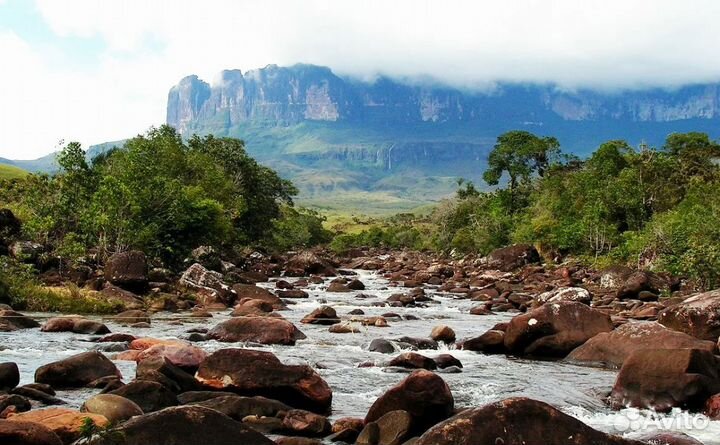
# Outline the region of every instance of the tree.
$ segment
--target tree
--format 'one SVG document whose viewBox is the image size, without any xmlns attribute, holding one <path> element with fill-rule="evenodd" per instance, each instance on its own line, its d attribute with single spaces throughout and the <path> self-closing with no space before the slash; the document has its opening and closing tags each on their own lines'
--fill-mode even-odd
<svg viewBox="0 0 720 445">
<path fill-rule="evenodd" d="M 504 133 L 498 137 L 496 145 L 489 155 L 488 162 L 488 168 L 483 175 L 483 179 L 490 185 L 498 185 L 503 174 L 507 174 L 509 178 L 510 211 L 514 213 L 515 209 L 515 192 L 519 184 L 529 182 L 533 175 L 543 177 L 553 161 L 560 153 L 558 140 L 553 137 L 539 137 L 529 132 L 516 130 Z"/>
</svg>

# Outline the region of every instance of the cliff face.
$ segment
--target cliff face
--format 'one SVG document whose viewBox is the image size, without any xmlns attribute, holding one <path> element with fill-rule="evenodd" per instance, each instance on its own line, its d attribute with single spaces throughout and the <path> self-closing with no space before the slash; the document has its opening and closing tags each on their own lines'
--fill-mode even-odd
<svg viewBox="0 0 720 445">
<path fill-rule="evenodd" d="M 169 92 L 167 122 L 185 133 L 191 130 L 202 132 L 209 126 L 225 129 L 244 122 L 286 126 L 308 121 L 341 121 L 357 123 L 389 122 L 394 123 L 446 122 L 491 124 L 497 122 L 547 124 L 558 121 L 668 122 L 691 119 L 720 119 L 720 91 L 717 85 L 690 86 L 673 91 L 651 90 L 604 94 L 591 91 L 564 92 L 550 86 L 528 85 L 500 85 L 490 93 L 474 93 L 441 86 L 411 86 L 382 77 L 371 84 L 339 78 L 328 68 L 309 65 L 282 67 L 271 65 L 244 73 L 238 70 L 224 71 L 213 86 L 193 76 L 186 77 Z"/>
</svg>

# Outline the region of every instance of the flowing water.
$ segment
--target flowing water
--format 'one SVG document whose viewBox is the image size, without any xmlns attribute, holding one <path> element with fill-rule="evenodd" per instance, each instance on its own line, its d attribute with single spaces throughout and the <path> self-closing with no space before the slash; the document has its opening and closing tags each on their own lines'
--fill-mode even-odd
<svg viewBox="0 0 720 445">
<path fill-rule="evenodd" d="M 298 326 L 309 337 L 293 346 L 272 346 L 256 348 L 274 352 L 285 364 L 308 364 L 316 368 L 333 390 L 333 418 L 348 416 L 363 417 L 374 400 L 405 377 L 406 373 L 385 369 L 381 365 L 394 356 L 366 351 L 371 339 L 380 338 L 392 339 L 403 336 L 428 337 L 432 328 L 440 323 L 454 328 L 458 339 L 479 335 L 497 323 L 509 320 L 513 314 L 474 316 L 467 312 L 474 303 L 445 294 L 425 290 L 435 299 L 425 308 L 392 308 L 371 306 L 398 292 L 383 278 L 368 271 L 357 271 L 358 277 L 367 287 L 362 293 L 377 297 L 362 299 L 354 297 L 360 292 L 330 293 L 324 291 L 326 283 L 308 287 L 309 298 L 296 300 L 283 315 Z M 650 411 L 629 409 L 611 412 L 602 401 L 614 383 L 616 371 L 572 365 L 559 362 L 526 360 L 459 350 L 442 346 L 436 351 L 419 351 L 430 358 L 442 353 L 450 353 L 461 361 L 464 367 L 461 373 L 440 373 L 452 390 L 457 406 L 478 406 L 513 396 L 525 396 L 547 402 L 576 417 L 595 428 L 614 434 L 626 434 L 630 437 L 644 427 L 646 431 L 660 428 L 681 431 L 709 445 L 720 445 L 720 421 L 709 421 L 703 416 L 693 416 L 679 410 L 668 414 L 658 415 Z M 67 333 L 41 333 L 38 328 L 0 334 L 0 361 L 15 361 L 20 368 L 22 384 L 32 382 L 35 369 L 44 364 L 95 348 L 90 336 Z M 326 326 L 299 324 L 300 318 L 322 304 L 333 306 L 341 317 L 353 309 L 360 308 L 369 316 L 392 312 L 402 315 L 415 315 L 419 320 L 389 320 L 390 327 L 363 327 L 359 334 L 332 334 Z M 129 332 L 138 337 L 183 338 L 191 328 L 205 327 L 210 328 L 229 317 L 229 310 L 208 319 L 190 319 L 181 314 L 159 313 L 149 329 L 132 329 L 109 321 L 105 322 L 112 332 Z M 78 406 L 98 390 L 58 391 L 59 397 L 69 402 L 70 406 Z M 195 344 L 209 352 L 228 347 L 240 347 L 244 345 L 208 341 Z M 126 382 L 134 378 L 134 362 L 116 361 Z M 357 367 L 361 362 L 374 361 L 378 367 Z M 272 289 L 275 283 L 259 283 Z M 45 318 L 51 314 L 29 314 Z"/>
</svg>

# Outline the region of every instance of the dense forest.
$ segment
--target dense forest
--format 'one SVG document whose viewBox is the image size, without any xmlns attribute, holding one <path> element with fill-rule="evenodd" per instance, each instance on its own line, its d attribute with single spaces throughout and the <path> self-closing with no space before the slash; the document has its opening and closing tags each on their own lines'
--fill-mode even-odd
<svg viewBox="0 0 720 445">
<path fill-rule="evenodd" d="M 331 245 L 338 250 L 364 245 L 380 245 L 461 253 L 486 253 L 495 248 L 514 243 L 525 242 L 535 244 L 547 259 L 562 259 L 569 255 L 597 267 L 622 263 L 637 267 L 673 273 L 693 281 L 698 288 L 710 288 L 720 284 L 720 171 L 717 161 L 720 156 L 720 145 L 702 133 L 671 134 L 660 149 L 643 145 L 636 150 L 625 141 L 613 140 L 603 144 L 586 160 L 563 154 L 556 139 L 536 136 L 523 130 L 502 134 L 489 157 L 489 167 L 483 176 L 488 185 L 498 186 L 494 191 L 481 192 L 471 183 L 460 181 L 456 198 L 442 203 L 428 217 L 416 218 L 411 215 L 401 215 L 384 224 L 358 233 L 339 235 Z"/>
</svg>

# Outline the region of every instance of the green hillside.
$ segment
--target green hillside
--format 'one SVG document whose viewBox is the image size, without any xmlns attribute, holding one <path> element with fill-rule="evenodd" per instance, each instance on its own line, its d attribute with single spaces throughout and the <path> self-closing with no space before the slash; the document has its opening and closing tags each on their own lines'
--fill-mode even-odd
<svg viewBox="0 0 720 445">
<path fill-rule="evenodd" d="M 0 180 L 20 178 L 26 176 L 28 172 L 18 167 L 13 166 L 4 164 L 0 164 Z"/>
</svg>

